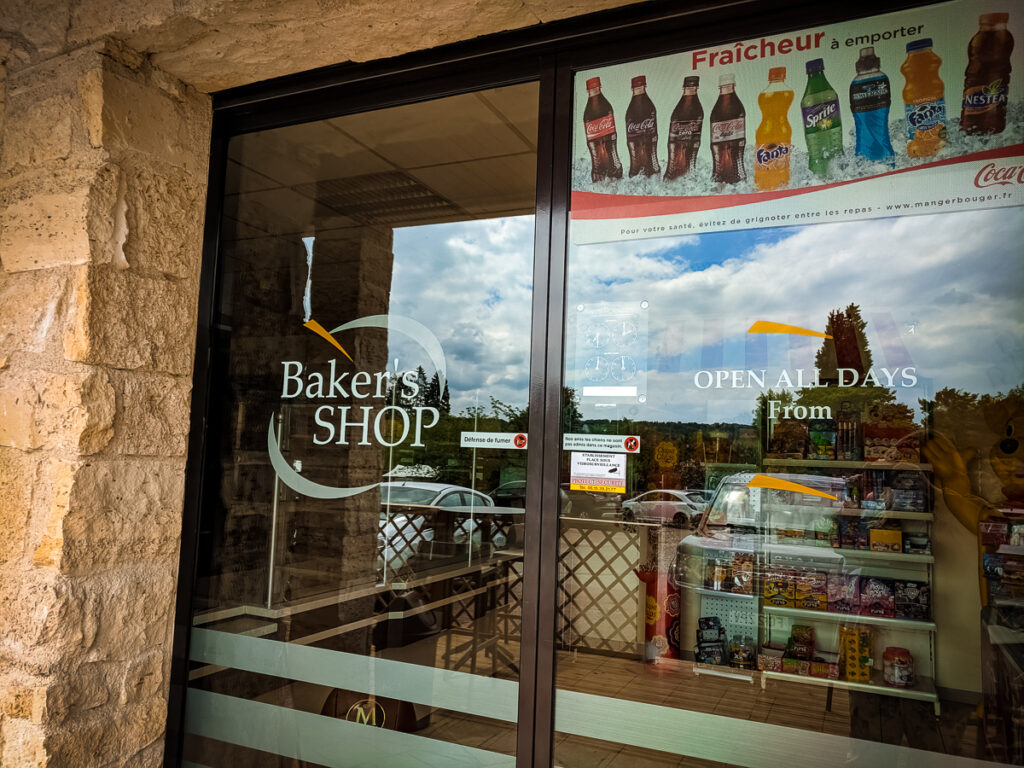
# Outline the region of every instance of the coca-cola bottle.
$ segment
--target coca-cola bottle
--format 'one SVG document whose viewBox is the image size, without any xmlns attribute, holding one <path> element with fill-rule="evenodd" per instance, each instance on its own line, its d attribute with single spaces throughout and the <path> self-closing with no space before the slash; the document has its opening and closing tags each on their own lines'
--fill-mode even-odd
<svg viewBox="0 0 1024 768">
<path fill-rule="evenodd" d="M 587 80 L 588 101 L 583 114 L 585 133 L 592 160 L 592 180 L 596 182 L 608 179 L 622 179 L 622 167 L 617 150 L 617 134 L 615 128 L 613 111 L 611 105 L 601 92 L 600 78 L 595 77 Z"/>
<path fill-rule="evenodd" d="M 719 97 L 712 111 L 710 120 L 711 145 L 713 164 L 712 181 L 730 184 L 741 182 L 746 179 L 743 156 L 745 145 L 745 110 L 735 91 L 735 77 L 731 74 L 723 74 L 719 80 Z"/>
<path fill-rule="evenodd" d="M 1010 58 L 1014 45 L 1013 37 L 1007 29 L 1008 13 L 989 13 L 980 16 L 979 30 L 969 42 L 969 61 L 966 69 L 960 125 L 965 134 L 997 134 L 1005 130 L 1009 83 L 1011 69 Z"/>
<path fill-rule="evenodd" d="M 671 115 L 668 140 L 668 162 L 664 177 L 667 182 L 684 175 L 693 169 L 699 149 L 704 115 L 698 96 L 699 76 L 686 76 L 683 81 L 683 95 Z"/>
<path fill-rule="evenodd" d="M 647 177 L 660 173 L 660 167 L 657 157 L 657 122 L 655 106 L 646 91 L 646 77 L 638 76 L 631 80 L 632 96 L 626 112 L 626 125 L 627 143 L 630 159 L 629 178 L 641 173 Z"/>
</svg>

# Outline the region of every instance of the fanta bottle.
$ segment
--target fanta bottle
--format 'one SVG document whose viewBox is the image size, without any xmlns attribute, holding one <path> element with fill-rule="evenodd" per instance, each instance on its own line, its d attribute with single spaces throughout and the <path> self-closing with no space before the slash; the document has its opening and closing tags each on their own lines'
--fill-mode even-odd
<svg viewBox="0 0 1024 768">
<path fill-rule="evenodd" d="M 759 94 L 758 101 L 763 118 L 755 133 L 756 142 L 754 182 L 757 189 L 772 190 L 788 185 L 790 177 L 790 163 L 792 130 L 788 118 L 788 111 L 794 99 L 794 91 L 785 85 L 786 71 L 785 67 L 770 68 L 768 86 Z"/>
<path fill-rule="evenodd" d="M 946 145 L 946 113 L 944 97 L 944 85 L 938 74 L 942 60 L 933 52 L 931 38 L 924 38 L 906 44 L 907 58 L 900 70 L 907 81 L 902 93 L 905 106 L 908 135 L 907 155 L 911 157 L 929 157 L 934 155 Z"/>
</svg>

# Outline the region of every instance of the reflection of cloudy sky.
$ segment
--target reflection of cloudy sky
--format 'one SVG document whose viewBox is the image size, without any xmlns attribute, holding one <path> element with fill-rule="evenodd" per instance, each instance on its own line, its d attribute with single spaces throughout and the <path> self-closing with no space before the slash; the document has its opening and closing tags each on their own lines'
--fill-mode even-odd
<svg viewBox="0 0 1024 768">
<path fill-rule="evenodd" d="M 396 229 L 394 235 L 395 257 L 390 312 L 411 316 L 435 332 L 445 351 L 453 411 L 460 411 L 478 398 L 483 406 L 489 405 L 489 396 L 521 408 L 527 404 L 532 286 L 533 216 Z M 420 363 L 430 370 L 420 351 L 398 334 L 389 337 L 389 358 L 398 358 L 400 369 L 413 368 Z"/>
<path fill-rule="evenodd" d="M 854 303 L 861 307 L 876 368 L 915 366 L 921 383 L 913 390 L 900 390 L 900 399 L 912 404 L 946 385 L 978 393 L 1004 391 L 1024 381 L 1024 356 L 1021 344 L 1024 316 L 1019 299 L 1024 268 L 1019 255 L 1024 228 L 1016 208 L 749 231 L 575 247 L 570 258 L 569 305 L 648 301 L 648 344 L 635 355 L 640 366 L 647 371 L 648 402 L 633 416 L 651 420 L 748 421 L 756 393 L 749 390 L 696 390 L 693 376 L 698 369 L 766 369 L 771 383 L 782 369 L 812 368 L 817 340 L 776 335 L 753 337 L 744 333 L 754 320 L 770 320 L 824 331 L 828 311 Z M 518 405 L 526 402 L 532 218 L 471 222 L 397 231 L 392 311 L 410 314 L 434 329 L 446 348 L 454 403 L 472 399 L 475 390 Z M 570 370 L 568 384 L 579 387 L 584 383 L 582 370 Z M 567 337 L 571 361 L 574 335 Z"/>
</svg>

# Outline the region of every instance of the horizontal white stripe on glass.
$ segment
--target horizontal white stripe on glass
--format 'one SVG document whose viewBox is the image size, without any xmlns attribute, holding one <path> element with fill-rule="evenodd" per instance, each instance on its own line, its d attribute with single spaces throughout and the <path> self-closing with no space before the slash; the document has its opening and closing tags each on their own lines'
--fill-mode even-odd
<svg viewBox="0 0 1024 768">
<path fill-rule="evenodd" d="M 735 718 L 563 690 L 556 692 L 556 730 L 560 732 L 713 761 L 755 768 L 896 768 L 1006 768 L 1000 764 L 984 761 Z"/>
<path fill-rule="evenodd" d="M 517 722 L 518 682 L 384 659 L 194 627 L 191 638 L 190 657 L 192 661 L 337 688 L 362 692 L 509 722 Z"/>
<path fill-rule="evenodd" d="M 189 689 L 187 695 L 186 732 L 199 736 L 335 768 L 502 768 L 513 768 L 515 757 L 480 749 L 300 711 L 197 689 Z"/>
<path fill-rule="evenodd" d="M 637 386 L 584 386 L 582 392 L 584 397 L 633 397 L 637 396 Z"/>
</svg>

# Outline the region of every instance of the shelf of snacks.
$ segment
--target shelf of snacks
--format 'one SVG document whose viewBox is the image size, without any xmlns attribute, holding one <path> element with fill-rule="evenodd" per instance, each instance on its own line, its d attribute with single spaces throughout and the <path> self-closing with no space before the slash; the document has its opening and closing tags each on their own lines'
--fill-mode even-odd
<svg viewBox="0 0 1024 768">
<path fill-rule="evenodd" d="M 899 510 L 892 510 L 884 509 L 880 510 L 864 509 L 844 509 L 835 511 L 839 516 L 858 517 L 865 519 L 891 519 L 914 520 L 931 522 L 935 518 L 932 512 L 922 512 Z"/>
<path fill-rule="evenodd" d="M 752 669 L 744 669 L 736 667 L 697 662 L 693 662 L 692 668 L 695 675 L 700 675 L 702 674 L 753 683 L 757 672 Z"/>
<path fill-rule="evenodd" d="M 695 592 L 703 596 L 716 597 L 732 597 L 753 600 L 756 596 L 751 593 L 743 593 L 705 588 L 695 588 Z"/>
<path fill-rule="evenodd" d="M 905 698 L 928 701 L 938 704 L 939 699 L 933 679 L 926 677 L 917 677 L 913 687 L 899 688 L 886 685 L 880 671 L 873 669 L 870 682 L 857 682 L 775 671 L 761 671 L 762 687 L 767 679 L 776 679 L 860 691 Z"/>
<path fill-rule="evenodd" d="M 895 519 L 904 520 L 933 521 L 934 515 L 930 512 L 909 510 L 862 508 L 836 508 L 825 510 L 817 507 L 799 506 L 793 506 L 784 509 L 776 510 L 779 515 L 799 519 L 825 517 L 829 516 L 856 517 L 873 520 Z M 730 519 L 728 524 L 753 526 L 757 524 L 757 520 L 738 520 Z M 779 527 L 772 522 L 771 527 Z"/>
<path fill-rule="evenodd" d="M 880 660 L 874 657 L 876 629 L 855 624 L 857 617 L 847 617 L 852 620 L 841 624 L 838 629 L 838 647 L 836 651 L 827 651 L 817 647 L 815 627 L 808 625 L 793 625 L 785 643 L 767 642 L 758 648 L 756 664 L 762 675 L 762 687 L 771 678 L 934 702 L 937 715 L 939 702 L 932 676 L 917 673 L 915 659 L 905 647 L 887 646 Z M 876 668 L 876 661 L 881 661 L 882 670 Z"/>
<path fill-rule="evenodd" d="M 815 552 L 822 553 L 822 557 L 832 560 L 838 557 L 844 559 L 873 560 L 895 563 L 903 563 L 930 564 L 934 562 L 934 556 L 930 554 L 874 551 L 868 550 L 839 548 L 809 544 L 795 544 L 772 542 L 766 542 L 764 550 L 771 553 L 805 557 L 813 557 Z"/>
<path fill-rule="evenodd" d="M 892 462 L 880 461 L 858 461 L 822 459 L 774 458 L 763 458 L 763 464 L 767 467 L 816 468 L 884 470 L 899 471 L 913 470 L 930 472 L 932 468 L 930 464 L 912 461 L 905 461 L 901 460 Z"/>
<path fill-rule="evenodd" d="M 935 631 L 936 627 L 935 623 L 928 620 L 842 613 L 823 610 L 813 610 L 780 606 L 764 605 L 762 609 L 766 615 L 784 616 L 807 621 L 824 621 L 843 622 L 851 624 L 871 624 L 896 628 L 921 631 Z"/>
</svg>

